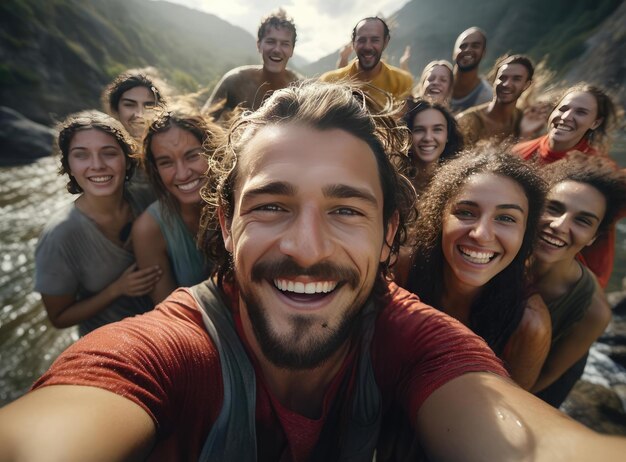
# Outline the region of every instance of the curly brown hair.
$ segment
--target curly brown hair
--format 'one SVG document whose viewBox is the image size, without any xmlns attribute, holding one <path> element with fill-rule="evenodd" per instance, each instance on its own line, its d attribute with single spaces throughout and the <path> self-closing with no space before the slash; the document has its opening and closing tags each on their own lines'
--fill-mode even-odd
<svg viewBox="0 0 626 462">
<path fill-rule="evenodd" d="M 246 144 L 265 126 L 292 123 L 304 124 L 322 131 L 337 129 L 343 130 L 364 141 L 372 150 L 377 162 L 383 194 L 383 220 L 385 228 L 396 212 L 399 217 L 399 227 L 393 241 L 389 244 L 392 253 L 386 262 L 381 263 L 376 289 L 381 288 L 399 248 L 405 241 L 409 230 L 416 218 L 415 204 L 416 196 L 412 185 L 403 173 L 408 165 L 406 154 L 410 145 L 410 136 L 406 127 L 398 125 L 395 118 L 388 114 L 373 114 L 368 111 L 368 97 L 361 91 L 347 84 L 331 84 L 311 81 L 276 91 L 256 112 L 246 112 L 232 126 L 225 145 L 216 151 L 209 164 L 207 185 L 202 189 L 202 196 L 206 203 L 201 220 L 199 240 L 209 259 L 216 262 L 215 271 L 219 281 L 233 279 L 231 256 L 225 248 L 221 233 L 212 231 L 219 229 L 218 207 L 227 219 L 232 219 L 238 172 L 237 161 Z"/>
<path fill-rule="evenodd" d="M 525 231 L 520 249 L 511 263 L 485 285 L 478 299 L 472 304 L 469 327 L 484 338 L 496 354 L 500 354 L 509 338 L 521 320 L 527 296 L 525 262 L 532 252 L 546 192 L 545 183 L 536 171 L 536 167 L 494 145 L 483 145 L 444 164 L 436 173 L 418 205 L 419 217 L 416 227 L 415 244 L 415 260 L 410 272 L 407 287 L 421 297 L 425 302 L 437 307 L 441 305 L 441 301 L 444 290 L 443 282 L 444 258 L 442 247 L 442 232 L 445 213 L 451 203 L 460 192 L 470 176 L 482 173 L 491 173 L 511 179 L 521 186 L 528 200 L 529 207 Z"/>
<path fill-rule="evenodd" d="M 117 142 L 123 151 L 126 162 L 126 180 L 131 179 L 139 162 L 132 155 L 136 150 L 136 145 L 134 141 L 122 126 L 120 122 L 108 115 L 96 110 L 88 110 L 72 114 L 59 124 L 57 128 L 59 133 L 57 141 L 58 148 L 61 158 L 61 166 L 58 172 L 60 175 L 66 174 L 70 177 L 66 187 L 71 194 L 81 194 L 83 191 L 71 173 L 69 165 L 69 146 L 75 134 L 80 131 L 91 129 L 99 130 L 112 136 Z"/>
</svg>

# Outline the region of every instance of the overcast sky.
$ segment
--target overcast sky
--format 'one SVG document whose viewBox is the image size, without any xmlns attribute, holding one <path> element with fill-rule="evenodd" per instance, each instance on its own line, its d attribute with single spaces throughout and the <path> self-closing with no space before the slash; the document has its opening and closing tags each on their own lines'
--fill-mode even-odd
<svg viewBox="0 0 626 462">
<path fill-rule="evenodd" d="M 336 50 L 349 41 L 352 28 L 360 18 L 380 14 L 387 16 L 397 11 L 409 1 L 407 0 L 290 0 L 283 2 L 268 0 L 167 0 L 213 14 L 232 24 L 239 26 L 256 36 L 261 17 L 282 6 L 295 21 L 298 36 L 295 50 L 296 54 L 310 61 L 314 61 Z"/>
</svg>

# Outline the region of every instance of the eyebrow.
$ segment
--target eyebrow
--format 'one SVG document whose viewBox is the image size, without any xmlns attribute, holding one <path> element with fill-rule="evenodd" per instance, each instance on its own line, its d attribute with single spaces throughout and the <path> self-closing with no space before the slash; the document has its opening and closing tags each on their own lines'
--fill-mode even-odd
<svg viewBox="0 0 626 462">
<path fill-rule="evenodd" d="M 525 213 L 524 209 L 520 206 L 517 204 L 500 204 L 496 206 L 496 209 L 514 209 L 520 211 L 521 213 Z M 467 200 L 461 200 L 463 201 L 458 201 L 457 204 L 466 205 L 477 207 L 479 206 L 476 202 Z"/>
<path fill-rule="evenodd" d="M 343 184 L 335 184 L 333 185 L 325 186 L 322 191 L 326 197 L 335 198 L 341 198 L 346 199 L 351 198 L 362 199 L 376 207 L 378 206 L 378 202 L 374 195 L 365 190 Z"/>
<path fill-rule="evenodd" d="M 100 150 L 108 148 L 112 148 L 116 149 L 120 147 L 119 146 L 113 145 L 105 145 L 101 147 L 97 150 Z M 82 146 L 75 146 L 70 149 L 69 152 L 76 150 L 83 150 L 87 149 L 86 147 Z"/>
<path fill-rule="evenodd" d="M 559 210 L 566 210 L 566 205 L 562 202 L 557 200 L 549 199 L 546 205 L 558 206 Z M 586 211 L 582 210 L 584 211 L 577 212 L 577 215 L 581 215 L 587 217 L 592 218 L 598 221 L 601 221 L 600 217 L 591 212 Z"/>
<path fill-rule="evenodd" d="M 325 197 L 342 199 L 355 198 L 364 200 L 377 207 L 378 203 L 374 195 L 362 189 L 342 184 L 334 184 L 323 187 L 322 191 Z M 245 191 L 242 197 L 242 202 L 249 200 L 253 197 L 266 194 L 272 195 L 295 196 L 298 189 L 292 184 L 287 182 L 277 181 L 268 183 L 252 189 Z"/>
</svg>

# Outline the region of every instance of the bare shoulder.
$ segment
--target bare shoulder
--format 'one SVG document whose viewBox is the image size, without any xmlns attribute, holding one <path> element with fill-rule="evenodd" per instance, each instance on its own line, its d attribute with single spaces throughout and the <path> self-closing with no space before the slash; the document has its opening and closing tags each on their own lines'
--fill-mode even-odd
<svg viewBox="0 0 626 462">
<path fill-rule="evenodd" d="M 521 330 L 530 336 L 551 334 L 551 319 L 548 307 L 547 306 L 539 294 L 535 294 L 528 298 L 519 328 Z"/>
<path fill-rule="evenodd" d="M 611 307 L 607 299 L 604 291 L 596 280 L 594 275 L 592 274 L 595 284 L 595 288 L 590 305 L 582 320 L 586 324 L 592 326 L 596 326 L 603 331 L 610 322 L 612 315 Z"/>
<path fill-rule="evenodd" d="M 154 216 L 146 210 L 133 222 L 132 231 L 131 231 L 134 243 L 138 239 L 157 239 L 160 237 L 162 240 L 162 235 L 160 227 Z"/>
</svg>

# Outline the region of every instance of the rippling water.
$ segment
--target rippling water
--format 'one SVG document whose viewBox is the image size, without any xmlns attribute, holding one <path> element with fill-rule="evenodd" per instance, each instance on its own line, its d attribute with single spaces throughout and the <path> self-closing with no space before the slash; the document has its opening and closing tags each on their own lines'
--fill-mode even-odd
<svg viewBox="0 0 626 462">
<path fill-rule="evenodd" d="M 31 165 L 0 169 L 0 278 L 0 406 L 13 400 L 25 392 L 33 382 L 67 346 L 79 337 L 74 329 L 58 330 L 51 326 L 44 311 L 39 294 L 32 292 L 34 271 L 34 249 L 41 230 L 51 215 L 58 209 L 75 198 L 65 191 L 65 181 L 55 173 L 58 167 L 56 158 L 47 157 Z M 621 383 L 626 375 L 624 368 L 602 355 L 602 348 L 594 347 L 589 366 L 585 372 L 585 380 L 596 383 Z M 618 245 L 616 261 L 616 270 L 610 284 L 610 289 L 621 288 L 621 280 L 626 274 L 626 221 L 618 227 Z M 617 156 L 622 166 L 626 166 L 626 141 L 622 140 L 617 146 Z M 610 371 L 611 377 L 606 377 L 606 370 Z"/>
</svg>

